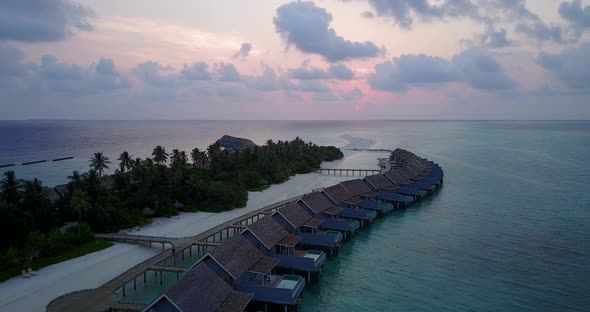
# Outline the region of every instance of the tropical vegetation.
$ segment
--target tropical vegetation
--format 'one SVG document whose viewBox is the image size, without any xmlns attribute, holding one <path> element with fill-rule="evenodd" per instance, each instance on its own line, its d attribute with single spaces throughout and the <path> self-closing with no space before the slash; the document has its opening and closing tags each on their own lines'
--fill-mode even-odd
<svg viewBox="0 0 590 312">
<path fill-rule="evenodd" d="M 117 168 L 112 175 L 103 175 L 111 163 L 108 157 L 99 152 L 94 154 L 89 161 L 90 170 L 83 173 L 75 171 L 68 177 L 70 181 L 66 185 L 56 187 L 61 196 L 51 202 L 48 189 L 37 178 L 30 181 L 19 180 L 13 171 L 5 171 L 0 182 L 0 235 L 6 239 L 0 240 L 0 261 L 7 269 L 14 268 L 14 263 L 25 264 L 65 254 L 77 255 L 76 246 L 85 246 L 85 251 L 106 245 L 92 236 L 91 232 L 111 232 L 144 224 L 151 220 L 143 214 L 144 210 L 155 212 L 159 216 L 176 215 L 179 208 L 188 211 L 222 211 L 245 206 L 248 199 L 248 191 L 260 190 L 269 185 L 286 181 L 291 175 L 315 171 L 322 162 L 342 158 L 342 152 L 334 147 L 317 146 L 297 138 L 292 141 L 267 141 L 265 145 L 241 150 L 225 149 L 215 143 L 204 150 L 194 148 L 188 155 L 185 151 L 174 149 L 169 154 L 163 146 L 154 147 L 151 158 L 135 158 L 125 151 L 119 155 Z M 67 221 L 78 225 L 67 231 L 59 230 Z M 0 276 L 5 268 L 0 265 Z"/>
</svg>

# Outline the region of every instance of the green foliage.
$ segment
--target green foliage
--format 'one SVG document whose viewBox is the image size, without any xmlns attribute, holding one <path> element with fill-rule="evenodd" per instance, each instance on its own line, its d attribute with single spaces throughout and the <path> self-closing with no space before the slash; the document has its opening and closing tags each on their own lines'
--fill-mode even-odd
<svg viewBox="0 0 590 312">
<path fill-rule="evenodd" d="M 265 145 L 239 151 L 225 150 L 215 143 L 205 150 L 193 149 L 190 154 L 175 148 L 169 156 L 164 147 L 158 146 L 152 151 L 153 159 L 134 158 L 126 152 L 120 154 L 118 168 L 114 175 L 102 177 L 102 172 L 111 162 L 101 153 L 95 153 L 90 161 L 92 169 L 85 173 L 73 172 L 62 198 L 53 204 L 49 201 L 46 189 L 39 180 L 21 181 L 10 171 L 5 172 L 0 184 L 0 235 L 11 239 L 0 240 L 0 253 L 11 251 L 4 256 L 14 256 L 14 249 L 20 257 L 38 258 L 57 256 L 63 252 L 93 240 L 91 232 L 114 232 L 119 230 L 149 223 L 150 219 L 142 214 L 146 206 L 155 211 L 157 216 L 172 216 L 177 214 L 176 202 L 183 203 L 185 211 L 223 211 L 245 206 L 248 200 L 248 191 L 260 191 L 273 184 L 283 182 L 295 174 L 311 172 L 319 168 L 322 161 L 329 161 L 343 157 L 341 151 L 334 147 L 320 147 L 297 138 L 292 141 L 268 141 Z M 62 233 L 56 229 L 66 222 L 79 221 L 80 226 Z"/>
</svg>

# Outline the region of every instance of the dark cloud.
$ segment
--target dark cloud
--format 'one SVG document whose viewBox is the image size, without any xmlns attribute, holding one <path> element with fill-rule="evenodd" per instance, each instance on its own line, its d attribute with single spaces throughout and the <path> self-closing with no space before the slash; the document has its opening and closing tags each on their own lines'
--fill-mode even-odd
<svg viewBox="0 0 590 312">
<path fill-rule="evenodd" d="M 507 31 L 504 29 L 497 30 L 490 28 L 485 32 L 478 36 L 479 44 L 480 46 L 493 49 L 498 48 L 503 48 L 515 45 L 507 36 Z"/>
<path fill-rule="evenodd" d="M 516 83 L 507 77 L 500 66 L 490 54 L 480 49 L 471 49 L 458 54 L 450 61 L 441 58 L 424 55 L 403 55 L 398 58 L 375 65 L 375 72 L 367 79 L 373 89 L 394 92 L 406 92 L 410 86 L 423 87 L 439 87 L 446 83 L 453 82 L 466 82 L 474 88 L 481 90 L 490 90 L 511 89 L 516 87 Z"/>
<path fill-rule="evenodd" d="M 166 74 L 163 72 L 168 72 L 173 69 L 170 67 L 160 65 L 158 62 L 148 61 L 137 65 L 133 71 L 143 82 L 151 86 L 156 87 L 173 87 L 177 86 L 178 79 L 175 75 L 171 74 Z"/>
<path fill-rule="evenodd" d="M 454 18 L 466 18 L 484 25 L 486 29 L 484 33 L 477 35 L 474 43 L 480 46 L 490 48 L 499 48 L 513 45 L 512 41 L 508 39 L 506 30 L 496 26 L 500 22 L 505 22 L 514 26 L 514 30 L 528 38 L 539 42 L 548 41 L 556 43 L 567 43 L 577 40 L 579 36 L 572 36 L 563 26 L 555 25 L 547 25 L 539 16 L 528 9 L 525 0 L 443 0 L 439 1 L 417 0 L 368 0 L 378 17 L 392 18 L 399 27 L 406 29 L 411 29 L 417 20 L 424 22 L 445 21 Z M 562 4 L 563 10 L 569 19 L 579 21 L 584 19 L 580 13 L 581 8 L 575 0 L 572 5 Z"/>
<path fill-rule="evenodd" d="M 334 64 L 329 67 L 328 71 L 314 67 L 302 67 L 294 69 L 289 69 L 287 72 L 288 77 L 292 79 L 301 80 L 313 80 L 326 79 L 347 80 L 351 80 L 354 78 L 354 74 L 352 70 L 346 66 L 342 64 Z"/>
<path fill-rule="evenodd" d="M 322 82 L 318 80 L 301 80 L 297 85 L 297 89 L 304 92 L 317 93 L 326 93 L 331 92 L 331 90 L 327 85 Z"/>
<path fill-rule="evenodd" d="M 249 43 L 242 43 L 242 44 L 239 51 L 236 52 L 233 56 L 233 58 L 244 58 L 248 57 L 250 52 L 252 48 L 252 45 Z"/>
<path fill-rule="evenodd" d="M 181 75 L 186 79 L 191 80 L 211 80 L 212 76 L 208 69 L 208 65 L 203 62 L 197 62 L 190 66 L 184 65 L 181 71 Z"/>
<path fill-rule="evenodd" d="M 477 7 L 471 0 L 453 0 L 439 1 L 432 5 L 428 0 L 369 0 L 370 5 L 373 7 L 378 16 L 392 17 L 399 26 L 406 29 L 412 28 L 415 16 L 424 21 L 440 20 L 449 17 L 475 16 L 477 13 Z"/>
<path fill-rule="evenodd" d="M 506 75 L 502 68 L 492 56 L 486 51 L 482 49 L 469 49 L 453 57 L 452 61 L 455 65 L 463 74 L 465 81 L 475 88 L 481 90 L 505 90 L 514 88 L 518 85 Z"/>
<path fill-rule="evenodd" d="M 74 95 L 91 94 L 121 89 L 130 88 L 131 84 L 130 80 L 125 76 L 120 74 L 116 69 L 114 62 L 110 59 L 104 58 L 87 68 L 84 68 L 76 64 L 70 64 L 59 61 L 55 56 L 47 55 L 42 58 L 41 64 L 35 72 L 36 76 L 34 78 L 48 89 L 51 90 Z"/>
<path fill-rule="evenodd" d="M 277 9 L 277 14 L 273 20 L 276 30 L 287 43 L 294 46 L 299 50 L 306 53 L 311 53 L 320 55 L 330 62 L 339 61 L 349 59 L 360 59 L 378 56 L 382 54 L 382 50 L 373 43 L 368 41 L 364 42 L 355 42 L 345 39 L 337 34 L 334 29 L 330 28 L 330 24 L 332 20 L 332 15 L 322 8 L 317 7 L 311 2 L 292 2 L 282 6 Z"/>
<path fill-rule="evenodd" d="M 70 64 L 59 62 L 55 56 L 51 55 L 44 55 L 40 67 L 40 73 L 42 77 L 46 79 L 57 80 L 81 80 L 84 74 L 84 70 L 78 65 L 74 64 Z"/>
<path fill-rule="evenodd" d="M 355 88 L 349 91 L 342 94 L 342 98 L 345 100 L 356 100 L 360 99 L 364 97 L 364 93 L 358 88 L 355 87 Z"/>
<path fill-rule="evenodd" d="M 579 31 L 583 31 L 587 28 L 590 28 L 590 4 L 582 8 L 581 0 L 574 0 L 571 2 L 562 2 L 559 7 L 558 11 L 561 17 L 566 20 L 571 24 Z"/>
<path fill-rule="evenodd" d="M 306 68 L 308 67 L 302 67 L 294 69 L 290 69 L 286 72 L 290 79 L 303 80 L 309 80 L 326 79 L 330 78 L 330 74 L 324 70 L 314 67 Z"/>
<path fill-rule="evenodd" d="M 531 24 L 521 23 L 516 25 L 515 30 L 518 32 L 523 34 L 529 38 L 538 41 L 550 41 L 556 43 L 565 43 L 568 41 L 564 37 L 563 31 L 561 27 L 557 26 L 548 26 L 544 23 L 540 22 L 535 22 Z"/>
<path fill-rule="evenodd" d="M 222 62 L 217 65 L 217 72 L 219 76 L 219 80 L 222 81 L 232 82 L 239 81 L 241 80 L 241 76 L 239 72 L 236 67 L 232 64 L 231 63 L 227 63 L 227 64 Z"/>
<path fill-rule="evenodd" d="M 590 91 L 590 65 L 588 61 L 588 55 L 590 55 L 590 44 L 585 44 L 579 47 L 565 50 L 560 53 L 541 53 L 538 58 L 538 64 L 548 71 L 550 72 L 566 86 L 571 89 Z"/>
<path fill-rule="evenodd" d="M 31 65 L 25 63 L 24 53 L 20 50 L 14 47 L 4 43 L 0 43 L 0 77 L 22 77 L 28 75 L 31 69 Z"/>
<path fill-rule="evenodd" d="M 93 29 L 90 20 L 93 15 L 92 11 L 85 7 L 66 0 L 4 0 L 0 2 L 0 40 L 7 40 L 29 42 L 38 42 L 57 41 L 62 40 L 71 36 L 74 30 L 80 30 L 87 31 Z"/>
<path fill-rule="evenodd" d="M 346 66 L 342 64 L 335 64 L 330 66 L 329 71 L 329 72 L 334 79 L 343 80 L 350 80 L 354 79 L 354 73 L 351 69 Z"/>
<path fill-rule="evenodd" d="M 279 77 L 273 69 L 269 67 L 265 67 L 262 75 L 249 77 L 246 80 L 246 85 L 254 89 L 265 92 L 271 91 L 282 90 L 293 90 L 297 87 L 288 79 L 284 77 Z"/>
<path fill-rule="evenodd" d="M 368 81 L 373 89 L 396 92 L 405 92 L 410 85 L 414 85 L 423 86 L 428 85 L 435 86 L 447 82 L 462 80 L 461 74 L 454 65 L 444 59 L 420 54 L 422 55 L 402 55 L 398 58 L 375 65 L 375 73 L 369 76 Z"/>
</svg>

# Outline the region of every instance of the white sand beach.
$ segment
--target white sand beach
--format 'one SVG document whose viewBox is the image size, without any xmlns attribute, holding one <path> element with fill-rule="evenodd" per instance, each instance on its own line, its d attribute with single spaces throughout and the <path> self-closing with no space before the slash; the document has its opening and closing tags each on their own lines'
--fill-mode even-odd
<svg viewBox="0 0 590 312">
<path fill-rule="evenodd" d="M 16 277 L 0 284 L 0 311 L 44 311 L 48 302 L 61 295 L 78 290 L 98 287 L 142 261 L 158 253 L 162 249 L 158 247 L 150 248 L 128 244 L 117 244 L 107 249 L 43 268 L 38 276 L 27 279 Z M 244 214 L 279 201 L 302 194 L 346 180 L 355 178 L 344 176 L 327 176 L 314 173 L 293 176 L 289 181 L 278 185 L 274 185 L 262 192 L 250 192 L 247 207 L 219 213 L 198 212 L 194 213 L 183 213 L 171 218 L 155 218 L 151 224 L 141 228 L 130 229 L 123 231 L 130 234 L 155 235 L 173 237 L 182 237 L 196 235 Z M 344 148 L 368 148 L 377 142 L 373 139 L 365 139 L 343 136 L 350 143 L 343 148 L 345 159 L 323 164 L 331 168 L 377 168 L 377 157 L 384 157 L 377 153 L 352 153 Z"/>
</svg>

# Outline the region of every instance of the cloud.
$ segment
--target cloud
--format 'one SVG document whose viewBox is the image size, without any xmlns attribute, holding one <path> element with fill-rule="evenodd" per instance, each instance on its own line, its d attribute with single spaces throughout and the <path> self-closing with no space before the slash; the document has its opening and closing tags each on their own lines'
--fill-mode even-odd
<svg viewBox="0 0 590 312">
<path fill-rule="evenodd" d="M 256 90 L 264 92 L 280 90 L 293 90 L 297 87 L 288 79 L 284 77 L 278 77 L 275 71 L 267 65 L 264 69 L 263 74 L 259 76 L 254 76 L 246 78 L 246 85 Z"/>
<path fill-rule="evenodd" d="M 450 61 L 437 57 L 428 56 L 423 54 L 417 55 L 403 55 L 398 58 L 375 65 L 375 72 L 369 76 L 368 81 L 373 89 L 392 92 L 406 92 L 410 86 L 423 87 L 439 87 L 446 83 L 453 82 L 466 82 L 476 89 L 483 90 L 490 90 L 511 89 L 516 87 L 516 83 L 507 77 L 496 60 L 483 49 L 469 49 L 457 55 Z"/>
<path fill-rule="evenodd" d="M 177 85 L 178 78 L 173 74 L 166 75 L 162 72 L 168 72 L 173 69 L 170 67 L 160 65 L 159 62 L 147 61 L 139 64 L 133 70 L 136 75 L 145 83 L 151 86 L 156 87 L 173 87 Z"/>
<path fill-rule="evenodd" d="M 538 64 L 549 72 L 563 83 L 567 88 L 574 90 L 583 90 L 590 91 L 590 67 L 588 61 L 588 56 L 590 53 L 590 44 L 587 43 L 579 47 L 567 49 L 559 53 L 541 53 L 537 60 Z"/>
<path fill-rule="evenodd" d="M 57 91 L 63 93 L 79 95 L 84 94 L 91 94 L 121 89 L 131 88 L 131 82 L 126 76 L 122 75 L 117 71 L 114 63 L 111 59 L 105 58 L 100 59 L 97 63 L 85 68 L 75 64 L 70 64 L 59 61 L 54 55 L 44 55 L 36 73 L 39 81 L 50 90 Z"/>
<path fill-rule="evenodd" d="M 197 62 L 190 66 L 184 65 L 181 71 L 181 75 L 186 79 L 191 80 L 211 80 L 212 76 L 208 69 L 208 65 L 203 62 Z"/>
<path fill-rule="evenodd" d="M 327 72 L 321 69 L 313 67 L 309 68 L 303 67 L 293 69 L 289 69 L 287 74 L 291 79 L 302 80 L 307 80 L 326 79 L 330 78 L 330 74 Z"/>
<path fill-rule="evenodd" d="M 559 7 L 558 11 L 560 16 L 571 24 L 580 32 L 584 31 L 586 28 L 590 28 L 590 5 L 586 6 L 582 8 L 581 0 L 573 0 L 571 3 L 567 2 L 562 2 Z"/>
<path fill-rule="evenodd" d="M 333 78 L 340 80 L 350 80 L 354 79 L 354 73 L 351 69 L 346 66 L 342 64 L 334 64 L 329 67 L 329 72 Z"/>
<path fill-rule="evenodd" d="M 252 48 L 252 45 L 249 43 L 242 43 L 239 51 L 236 52 L 233 56 L 233 58 L 244 58 L 248 57 L 250 52 Z"/>
<path fill-rule="evenodd" d="M 9 45 L 5 43 L 0 43 L 0 77 L 22 77 L 28 75 L 31 69 L 31 65 L 24 63 L 25 58 L 24 53 L 19 49 Z"/>
<path fill-rule="evenodd" d="M 331 90 L 327 85 L 320 81 L 316 80 L 301 80 L 297 85 L 297 89 L 304 92 L 319 93 L 326 93 L 331 92 Z"/>
<path fill-rule="evenodd" d="M 567 43 L 577 40 L 579 36 L 571 36 L 564 27 L 556 25 L 547 25 L 539 16 L 528 9 L 525 0 L 443 0 L 439 1 L 417 0 L 368 0 L 378 17 L 392 18 L 401 29 L 411 29 L 417 20 L 424 22 L 445 21 L 454 18 L 466 18 L 484 25 L 487 29 L 484 33 L 476 36 L 476 43 L 480 46 L 490 48 L 497 48 L 509 46 L 511 41 L 507 39 L 507 31 L 497 26 L 498 23 L 507 23 L 514 26 L 514 30 L 528 38 L 541 42 L 546 41 L 557 43 Z M 570 6 L 562 4 L 565 10 L 577 20 L 581 20 L 578 7 L 571 11 Z M 501 29 L 496 32 L 496 28 Z"/>
<path fill-rule="evenodd" d="M 289 69 L 287 72 L 288 77 L 292 79 L 301 80 L 315 80 L 326 79 L 347 80 L 351 80 L 354 78 L 354 74 L 352 70 L 346 66 L 342 64 L 334 64 L 329 67 L 328 71 L 314 67 L 301 67 L 293 69 Z"/>
<path fill-rule="evenodd" d="M 455 66 L 445 59 L 419 54 L 421 55 L 402 55 L 398 58 L 375 65 L 375 73 L 369 76 L 368 81 L 373 89 L 394 92 L 405 92 L 410 85 L 426 86 L 427 85 L 435 86 L 447 82 L 458 81 L 462 79 L 461 74 Z"/>
<path fill-rule="evenodd" d="M 486 91 L 497 90 L 507 90 L 517 87 L 517 83 L 509 78 L 504 72 L 502 68 L 497 62 L 486 50 L 480 49 L 471 49 L 464 51 L 453 57 L 452 61 L 455 65 L 463 74 L 465 81 L 470 84 L 473 88 Z"/>
<path fill-rule="evenodd" d="M 239 72 L 236 67 L 232 64 L 231 63 L 227 63 L 227 64 L 222 62 L 217 65 L 217 72 L 219 76 L 219 80 L 221 81 L 232 82 L 239 81 L 241 80 L 241 76 Z"/>
<path fill-rule="evenodd" d="M 432 5 L 428 0 L 369 0 L 370 5 L 373 7 L 378 16 L 392 17 L 401 28 L 410 29 L 414 23 L 414 16 L 426 21 L 439 20 L 449 17 L 474 16 L 477 14 L 477 7 L 471 0 L 455 0 L 439 1 Z"/>
<path fill-rule="evenodd" d="M 356 100 L 360 99 L 364 97 L 364 93 L 358 88 L 355 87 L 355 88 L 349 91 L 342 94 L 342 98 L 345 100 Z"/>
<path fill-rule="evenodd" d="M 322 8 L 317 7 L 311 2 L 292 2 L 281 6 L 277 10 L 277 14 L 273 20 L 276 30 L 286 42 L 288 45 L 292 45 L 299 50 L 305 53 L 317 54 L 323 57 L 329 62 L 333 62 L 351 59 L 361 59 L 373 57 L 382 54 L 382 49 L 378 48 L 374 43 L 368 41 L 362 42 L 355 42 L 345 39 L 337 34 L 335 30 L 329 27 L 332 20 L 332 15 Z"/>
<path fill-rule="evenodd" d="M 64 40 L 72 35 L 74 31 L 79 30 L 86 31 L 93 30 L 89 20 L 93 17 L 92 11 L 84 6 L 65 0 L 17 0 L 15 1 L 7 0 L 5 1 L 0 1 L 0 40 L 7 40 L 27 42 L 47 42 Z"/>
</svg>

